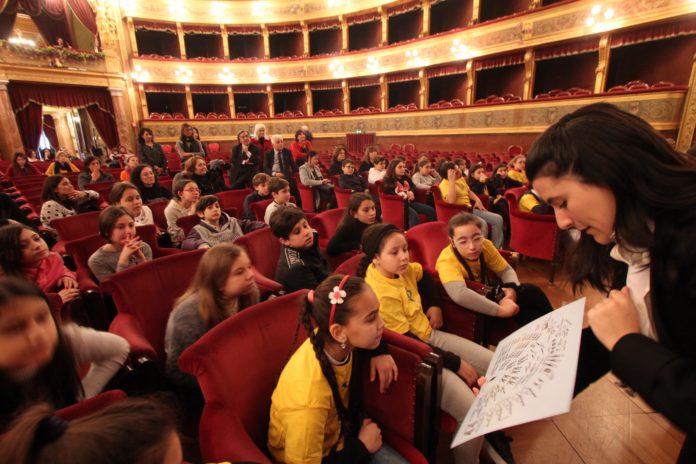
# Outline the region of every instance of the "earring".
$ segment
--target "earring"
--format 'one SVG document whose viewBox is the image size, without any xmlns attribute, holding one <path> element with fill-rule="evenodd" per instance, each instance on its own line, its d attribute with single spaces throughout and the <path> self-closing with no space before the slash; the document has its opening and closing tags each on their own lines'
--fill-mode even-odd
<svg viewBox="0 0 696 464">
<path fill-rule="evenodd" d="M 346 348 L 346 344 L 344 343 L 340 343 L 340 345 L 341 349 L 345 350 Z"/>
</svg>

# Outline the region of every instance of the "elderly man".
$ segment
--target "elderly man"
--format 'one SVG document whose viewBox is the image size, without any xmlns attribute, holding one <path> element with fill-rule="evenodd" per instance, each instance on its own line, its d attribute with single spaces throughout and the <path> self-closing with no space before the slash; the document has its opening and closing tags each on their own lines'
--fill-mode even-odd
<svg viewBox="0 0 696 464">
<path fill-rule="evenodd" d="M 282 135 L 278 134 L 271 135 L 272 149 L 266 153 L 263 158 L 263 171 L 267 174 L 274 177 L 281 177 L 286 179 L 290 184 L 290 189 L 299 204 L 300 199 L 296 184 L 293 175 L 299 171 L 290 150 L 285 147 Z"/>
</svg>

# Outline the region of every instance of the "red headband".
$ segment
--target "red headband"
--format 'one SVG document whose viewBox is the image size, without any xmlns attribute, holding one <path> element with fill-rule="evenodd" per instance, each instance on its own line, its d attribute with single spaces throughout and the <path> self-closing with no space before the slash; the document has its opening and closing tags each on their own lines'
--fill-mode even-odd
<svg viewBox="0 0 696 464">
<path fill-rule="evenodd" d="M 332 292 L 329 293 L 329 299 L 332 304 L 329 320 L 329 328 L 334 322 L 335 311 L 337 304 L 342 304 L 346 296 L 346 292 L 343 289 L 344 284 L 346 283 L 350 276 L 349 275 L 345 275 L 340 282 L 338 286 L 334 287 Z"/>
</svg>

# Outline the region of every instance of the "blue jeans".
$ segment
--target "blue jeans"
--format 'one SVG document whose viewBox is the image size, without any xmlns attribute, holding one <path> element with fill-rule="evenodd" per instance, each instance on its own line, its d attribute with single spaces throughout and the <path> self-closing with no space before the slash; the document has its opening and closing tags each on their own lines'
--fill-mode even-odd
<svg viewBox="0 0 696 464">
<path fill-rule="evenodd" d="M 407 227 L 410 228 L 420 223 L 419 219 L 418 214 L 426 215 L 429 221 L 436 221 L 436 213 L 434 208 L 425 204 L 413 201 L 407 204 Z"/>
<path fill-rule="evenodd" d="M 377 452 L 371 456 L 370 461 L 371 464 L 408 464 L 408 461 L 406 460 L 392 448 L 388 444 L 383 444 L 381 448 Z"/>
</svg>

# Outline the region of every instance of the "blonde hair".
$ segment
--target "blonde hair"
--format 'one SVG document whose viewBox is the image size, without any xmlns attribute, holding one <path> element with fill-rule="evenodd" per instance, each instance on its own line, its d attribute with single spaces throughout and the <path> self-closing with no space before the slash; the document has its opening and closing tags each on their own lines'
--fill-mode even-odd
<svg viewBox="0 0 696 464">
<path fill-rule="evenodd" d="M 222 291 L 228 278 L 230 270 L 239 257 L 245 252 L 242 248 L 230 243 L 217 245 L 207 250 L 201 259 L 194 277 L 190 285 L 183 295 L 177 300 L 176 306 L 195 294 L 199 299 L 199 313 L 206 327 L 212 328 L 230 316 L 225 309 L 228 300 Z M 238 295 L 237 312 L 259 302 L 259 292 L 255 285 L 254 290 L 248 295 Z"/>
</svg>

